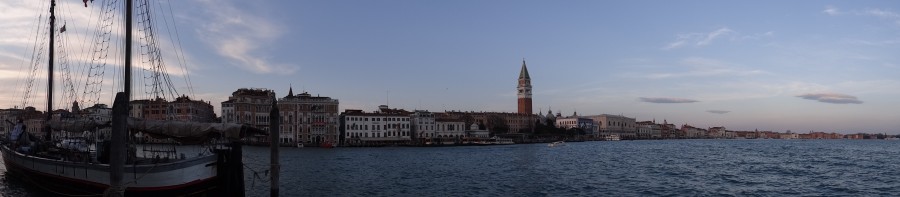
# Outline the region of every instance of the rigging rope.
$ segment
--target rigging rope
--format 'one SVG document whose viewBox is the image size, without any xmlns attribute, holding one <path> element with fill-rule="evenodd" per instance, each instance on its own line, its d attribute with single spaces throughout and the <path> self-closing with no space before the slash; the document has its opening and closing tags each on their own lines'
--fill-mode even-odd
<svg viewBox="0 0 900 197">
<path fill-rule="evenodd" d="M 165 16 L 169 16 L 172 21 L 172 26 L 174 30 L 175 34 L 175 38 L 177 39 L 177 48 L 175 47 L 176 43 L 172 42 L 174 50 L 179 61 L 183 73 L 184 79 L 191 97 L 196 98 L 191 80 L 190 75 L 186 67 L 187 67 L 186 59 L 184 55 L 184 51 L 182 47 L 180 36 L 178 32 L 177 25 L 175 25 L 174 13 L 172 10 L 171 1 L 166 1 L 169 9 L 169 14 L 163 14 L 163 20 L 166 24 L 166 27 L 168 27 L 168 21 Z M 169 33 L 169 36 L 171 39 L 172 35 L 170 28 L 166 28 Z M 158 5 L 160 5 L 162 1 L 158 1 Z M 161 7 L 161 5 L 159 10 L 163 10 Z"/>
<path fill-rule="evenodd" d="M 115 11 L 119 2 L 116 0 L 111 0 L 102 4 L 101 12 L 98 16 L 97 31 L 93 40 L 94 45 L 91 48 L 91 62 L 87 77 L 83 91 L 83 96 L 87 103 L 96 104 L 100 103 L 100 96 L 102 93 L 102 89 L 108 57 L 109 57 L 110 46 L 112 37 L 113 26 L 116 24 L 114 19 L 116 15 Z"/>
<path fill-rule="evenodd" d="M 22 108 L 29 106 L 29 103 L 34 103 L 34 97 L 31 96 L 34 94 L 34 84 L 37 75 L 40 71 L 40 63 L 43 59 L 43 54 L 47 42 L 45 38 L 49 37 L 49 31 L 46 30 L 49 22 L 49 17 L 45 18 L 44 16 L 46 7 L 41 6 L 41 11 L 38 17 L 38 24 L 36 29 L 35 40 L 36 47 L 32 48 L 31 59 L 27 76 L 25 77 L 24 92 L 22 96 Z M 36 43 L 40 40 L 40 44 Z"/>
</svg>

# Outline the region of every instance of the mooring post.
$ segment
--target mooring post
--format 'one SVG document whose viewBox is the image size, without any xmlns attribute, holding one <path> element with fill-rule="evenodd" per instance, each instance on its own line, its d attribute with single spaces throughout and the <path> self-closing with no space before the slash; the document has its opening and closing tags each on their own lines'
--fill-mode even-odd
<svg viewBox="0 0 900 197">
<path fill-rule="evenodd" d="M 280 166 L 279 161 L 280 127 L 280 123 L 281 119 L 279 113 L 279 111 L 276 98 L 273 98 L 270 114 L 270 128 L 269 126 L 270 134 L 270 138 L 269 142 L 271 150 L 270 151 L 270 156 L 271 166 L 270 170 L 271 174 L 270 179 L 271 186 L 270 191 L 270 196 L 275 197 L 279 196 L 279 184 L 278 182 L 279 178 Z"/>
<path fill-rule="evenodd" d="M 116 94 L 113 107 L 112 132 L 110 142 L 109 157 L 110 187 L 107 189 L 106 196 L 111 197 L 119 197 L 124 196 L 123 176 L 126 157 L 126 146 L 125 141 L 128 128 L 127 124 L 129 103 L 124 92 L 120 92 Z"/>
<path fill-rule="evenodd" d="M 232 193 L 230 193 L 230 196 L 238 196 L 242 197 L 245 196 L 244 172 L 242 158 L 242 147 L 241 142 L 237 141 L 231 144 L 231 155 L 229 156 L 230 162 L 228 166 L 231 168 L 229 175 L 231 183 L 228 187 L 235 187 L 231 190 L 235 191 Z"/>
</svg>

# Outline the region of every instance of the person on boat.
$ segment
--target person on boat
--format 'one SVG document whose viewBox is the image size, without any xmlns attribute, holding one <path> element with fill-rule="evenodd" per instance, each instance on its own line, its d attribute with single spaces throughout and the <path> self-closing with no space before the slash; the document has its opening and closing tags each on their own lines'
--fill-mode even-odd
<svg viewBox="0 0 900 197">
<path fill-rule="evenodd" d="M 17 119 L 16 123 L 14 123 L 8 120 L 6 120 L 6 122 L 12 125 L 14 125 L 13 130 L 9 133 L 8 140 L 11 143 L 15 145 L 19 140 L 26 129 L 26 127 L 23 121 L 20 117 L 19 119 Z"/>
</svg>

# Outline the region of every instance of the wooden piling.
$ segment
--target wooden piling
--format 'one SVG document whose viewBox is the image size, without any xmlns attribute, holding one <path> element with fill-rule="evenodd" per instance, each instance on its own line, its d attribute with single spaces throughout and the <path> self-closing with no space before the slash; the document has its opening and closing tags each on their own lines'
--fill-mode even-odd
<svg viewBox="0 0 900 197">
<path fill-rule="evenodd" d="M 277 105 L 277 101 L 274 97 L 273 100 L 269 118 L 270 122 L 269 126 L 270 134 L 270 138 L 269 142 L 270 146 L 270 158 L 271 166 L 270 170 L 271 174 L 270 179 L 271 184 L 270 193 L 270 197 L 275 197 L 279 196 L 279 180 L 280 166 L 279 161 L 280 127 L 280 123 L 281 119 L 279 114 L 279 110 Z"/>
<path fill-rule="evenodd" d="M 112 129 L 110 142 L 109 157 L 110 187 L 104 196 L 113 197 L 119 197 L 124 196 L 124 187 L 123 182 L 124 166 L 126 158 L 126 141 L 127 125 L 129 102 L 128 104 L 126 93 L 120 92 L 116 94 L 113 106 L 113 110 Z"/>
</svg>

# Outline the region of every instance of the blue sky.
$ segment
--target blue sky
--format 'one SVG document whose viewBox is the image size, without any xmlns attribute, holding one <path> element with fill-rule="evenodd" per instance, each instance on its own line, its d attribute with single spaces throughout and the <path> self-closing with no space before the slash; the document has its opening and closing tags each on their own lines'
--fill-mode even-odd
<svg viewBox="0 0 900 197">
<path fill-rule="evenodd" d="M 216 107 L 239 87 L 270 88 L 283 97 L 291 84 L 296 92 L 304 91 L 341 100 L 341 108 L 372 110 L 388 101 L 392 107 L 411 109 L 515 112 L 515 85 L 522 58 L 526 58 L 534 89 L 534 109 L 572 114 L 621 114 L 643 120 L 653 120 L 704 127 L 721 126 L 736 130 L 750 130 L 900 133 L 900 55 L 900 3 L 893 1 L 462 1 L 279 1 L 189 0 L 153 2 L 166 8 L 171 2 L 195 97 L 213 102 Z M 30 44 L 28 30 L 39 9 L 36 1 L 17 0 L 0 2 L 0 32 L 0 82 L 13 84 L 21 74 L 23 53 Z M 76 21 L 89 10 L 75 0 L 61 3 Z M 22 98 L 2 95 L 0 107 L 13 107 Z M 3 87 L 0 93 L 14 96 L 21 88 Z"/>
</svg>

